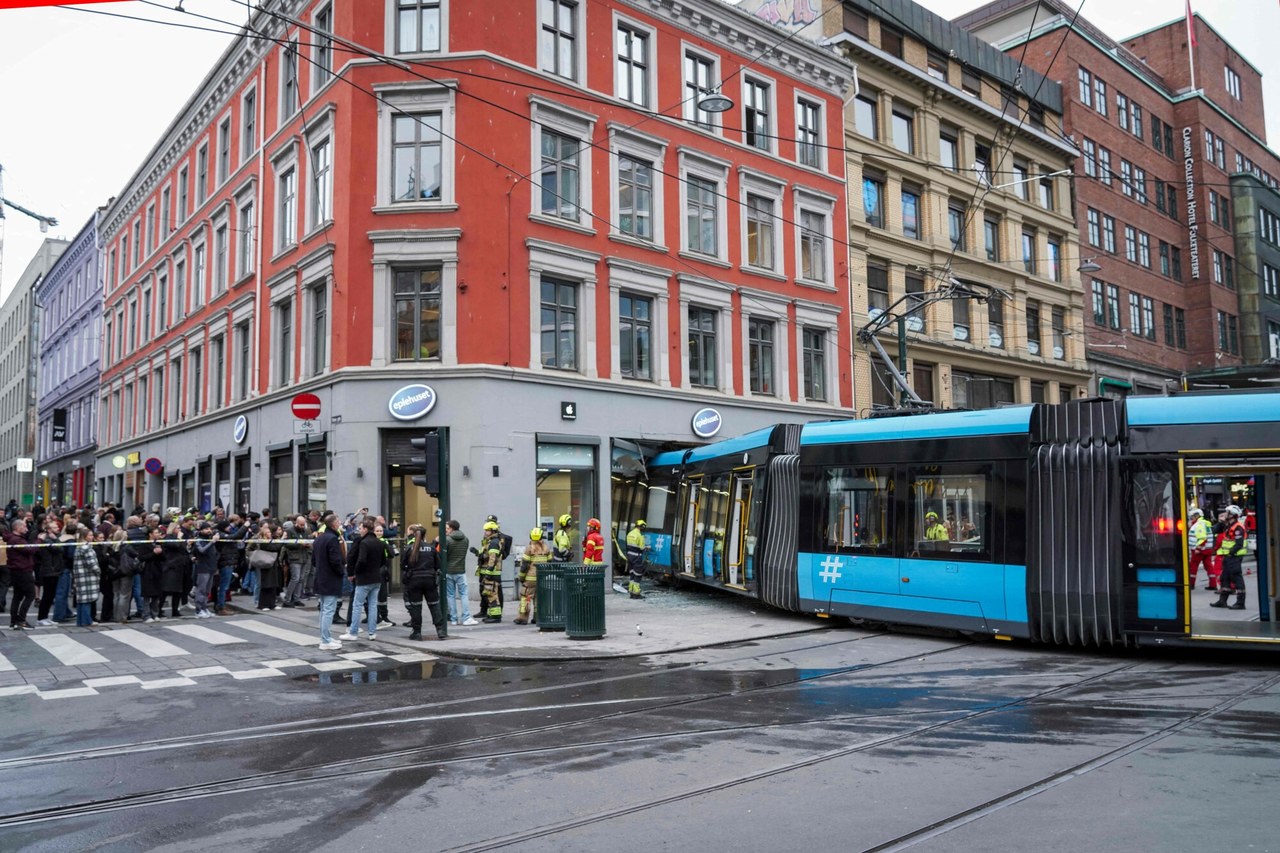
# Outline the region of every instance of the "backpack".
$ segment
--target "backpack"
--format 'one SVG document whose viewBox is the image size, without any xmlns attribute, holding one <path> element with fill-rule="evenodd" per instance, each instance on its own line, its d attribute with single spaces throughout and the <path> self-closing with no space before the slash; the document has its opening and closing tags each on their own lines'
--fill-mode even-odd
<svg viewBox="0 0 1280 853">
<path fill-rule="evenodd" d="M 499 537 L 501 541 L 501 555 L 503 559 L 505 559 L 510 556 L 513 542 L 513 537 L 499 531 Z"/>
</svg>

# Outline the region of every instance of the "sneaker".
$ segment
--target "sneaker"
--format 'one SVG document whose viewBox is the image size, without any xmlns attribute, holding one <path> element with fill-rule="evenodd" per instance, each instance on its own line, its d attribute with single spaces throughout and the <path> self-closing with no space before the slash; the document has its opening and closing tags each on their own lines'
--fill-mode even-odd
<svg viewBox="0 0 1280 853">
<path fill-rule="evenodd" d="M 355 641 L 359 639 L 358 635 L 353 634 L 349 633 L 344 634 L 339 636 L 337 640 L 344 641 Z"/>
<path fill-rule="evenodd" d="M 53 621 L 47 618 L 36 621 L 38 622 L 35 624 L 40 627 L 50 627 L 56 625 Z"/>
<path fill-rule="evenodd" d="M 154 622 L 158 620 L 154 617 L 152 617 L 148 616 L 144 621 L 144 623 L 149 624 Z"/>
<path fill-rule="evenodd" d="M 475 618 L 470 617 L 460 624 L 466 626 L 472 626 L 480 624 Z"/>
<path fill-rule="evenodd" d="M 270 610 L 275 611 L 282 609 L 279 605 L 275 605 L 270 608 Z"/>
<path fill-rule="evenodd" d="M 322 643 L 317 647 L 321 650 L 326 651 L 337 651 L 343 648 L 342 643 L 337 640 L 332 640 L 327 643 Z"/>
<path fill-rule="evenodd" d="M 381 620 L 376 623 L 376 629 L 384 629 L 395 626 L 395 623 L 391 622 L 387 620 Z"/>
<path fill-rule="evenodd" d="M 376 634 L 371 633 L 367 635 L 367 640 L 372 641 L 376 640 Z"/>
</svg>

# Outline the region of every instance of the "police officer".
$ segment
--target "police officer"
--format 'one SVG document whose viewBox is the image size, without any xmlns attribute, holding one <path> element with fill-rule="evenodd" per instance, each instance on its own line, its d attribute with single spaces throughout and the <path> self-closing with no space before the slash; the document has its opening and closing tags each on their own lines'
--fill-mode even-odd
<svg viewBox="0 0 1280 853">
<path fill-rule="evenodd" d="M 1213 561 L 1213 535 L 1212 526 L 1203 516 L 1203 511 L 1197 507 L 1191 509 L 1189 513 L 1191 524 L 1188 536 L 1190 548 L 1189 575 L 1190 588 L 1194 590 L 1196 586 L 1199 566 L 1203 565 L 1208 579 L 1208 590 L 1217 589 L 1217 575 L 1214 570 Z"/>
<path fill-rule="evenodd" d="M 497 523 L 491 521 L 484 524 L 484 534 L 480 547 L 470 549 L 477 555 L 479 562 L 477 573 L 480 584 L 481 605 L 485 623 L 496 623 L 502 620 L 502 602 L 500 596 L 502 563 L 501 550 L 502 544 Z"/>
<path fill-rule="evenodd" d="M 1244 512 L 1235 504 L 1225 507 L 1224 514 L 1227 527 L 1221 546 L 1216 553 L 1222 557 L 1222 571 L 1219 581 L 1219 600 L 1211 603 L 1212 607 L 1228 607 L 1226 602 L 1233 588 L 1237 594 L 1236 602 L 1230 605 L 1229 609 L 1244 610 L 1246 596 L 1243 573 L 1243 558 L 1247 553 L 1247 533 L 1241 519 Z"/>
<path fill-rule="evenodd" d="M 645 566 L 645 546 L 644 531 L 648 524 L 642 519 L 637 521 L 628 533 L 626 539 L 626 554 L 629 577 L 628 591 L 631 599 L 644 599 L 641 593 L 640 580 L 644 576 Z"/>
<path fill-rule="evenodd" d="M 570 562 L 573 557 L 573 549 L 570 531 L 572 524 L 572 517 L 567 513 L 559 516 L 557 529 L 554 534 L 551 560 L 555 562 Z"/>
<path fill-rule="evenodd" d="M 550 559 L 550 550 L 543 538 L 542 528 L 532 528 L 529 535 L 531 541 L 524 551 L 518 576 L 520 595 L 519 611 L 514 623 L 523 625 L 536 620 L 536 584 L 539 566 Z"/>
<path fill-rule="evenodd" d="M 584 538 L 582 545 L 583 549 L 583 563 L 591 565 L 603 564 L 604 540 L 601 534 L 601 522 L 595 518 L 590 518 L 587 523 L 587 534 Z"/>
</svg>

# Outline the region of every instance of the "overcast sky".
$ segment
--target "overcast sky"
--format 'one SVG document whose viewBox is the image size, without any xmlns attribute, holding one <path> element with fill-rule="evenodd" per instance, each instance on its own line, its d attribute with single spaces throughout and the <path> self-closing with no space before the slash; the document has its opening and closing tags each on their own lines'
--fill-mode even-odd
<svg viewBox="0 0 1280 853">
<path fill-rule="evenodd" d="M 229 36 L 112 17 L 64 8 L 0 10 L 0 163 L 4 168 L 4 196 L 60 223 L 48 235 L 72 239 L 96 209 L 119 192 L 230 41 Z M 1270 140 L 1280 139 L 1280 53 L 1273 44 L 1280 29 L 1280 4 L 1275 0 L 1193 0 L 1193 7 L 1264 73 Z M 1184 0 L 1085 0 L 1082 16 L 1118 39 L 1183 16 Z M 5 297 L 43 240 L 37 223 L 10 209 L 4 227 L 2 290 Z M 141 2 L 117 2 L 91 7 L 104 12 L 214 27 L 218 25 Z M 184 0 L 187 11 L 241 23 L 245 16 L 243 0 Z M 917 0 L 936 13 L 951 18 L 982 5 L 981 0 Z"/>
</svg>

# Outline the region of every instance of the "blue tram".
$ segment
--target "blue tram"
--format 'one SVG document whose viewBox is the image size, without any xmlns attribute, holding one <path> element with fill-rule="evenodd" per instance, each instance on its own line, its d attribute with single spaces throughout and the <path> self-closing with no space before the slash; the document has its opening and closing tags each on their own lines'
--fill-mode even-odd
<svg viewBox="0 0 1280 853">
<path fill-rule="evenodd" d="M 1266 498 L 1280 492 L 1280 393 L 1265 391 L 1106 399 L 776 426 L 710 445 L 659 454 L 648 464 L 650 565 L 672 578 L 734 590 L 780 608 L 866 622 L 933 627 L 1001 638 L 1089 646 L 1196 643 L 1280 643 L 1280 598 L 1276 582 L 1275 508 Z M 1248 474 L 1256 485 L 1258 530 L 1249 583 L 1252 608 L 1239 614 L 1207 610 L 1188 575 L 1185 529 L 1189 476 Z"/>
</svg>

